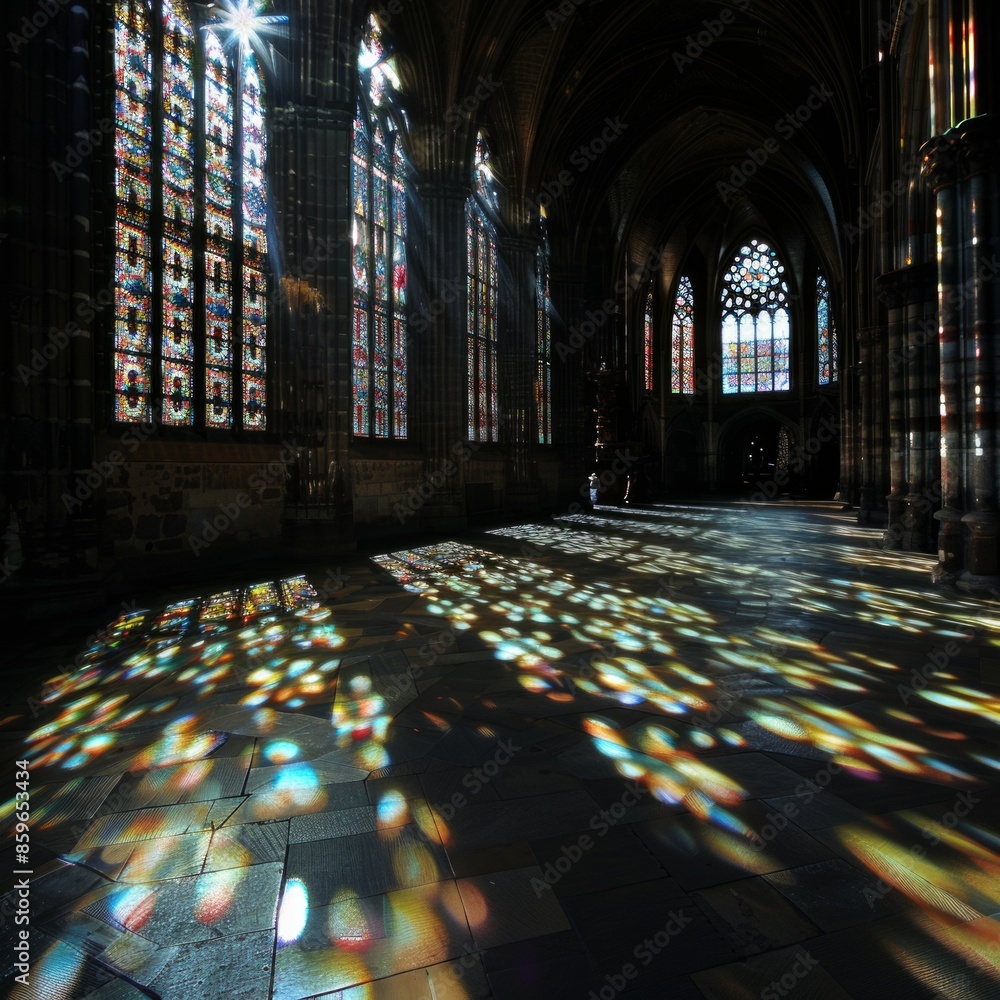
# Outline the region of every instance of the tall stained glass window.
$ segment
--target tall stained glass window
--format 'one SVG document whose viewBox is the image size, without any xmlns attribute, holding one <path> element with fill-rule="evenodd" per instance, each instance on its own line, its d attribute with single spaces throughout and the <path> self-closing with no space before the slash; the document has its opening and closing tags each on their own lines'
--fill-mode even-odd
<svg viewBox="0 0 1000 1000">
<path fill-rule="evenodd" d="M 543 242 L 537 251 L 536 264 L 536 341 L 537 371 L 535 386 L 536 406 L 538 425 L 538 440 L 540 444 L 552 444 L 552 355 L 551 332 L 551 294 L 550 290 L 549 245 L 547 237 L 543 233 Z"/>
<path fill-rule="evenodd" d="M 645 307 L 643 329 L 643 363 L 644 391 L 651 394 L 654 388 L 653 349 L 654 325 L 654 298 L 652 288 L 647 295 Z"/>
<path fill-rule="evenodd" d="M 354 263 L 353 268 L 354 303 L 352 344 L 353 358 L 353 433 L 358 436 L 380 439 L 406 439 L 407 431 L 406 287 L 407 283 L 406 244 L 407 231 L 405 169 L 400 128 L 401 114 L 395 104 L 395 78 L 381 41 L 378 23 L 373 14 L 369 19 L 359 56 L 361 87 L 355 119 L 352 166 Z"/>
<path fill-rule="evenodd" d="M 788 287 L 783 278 L 784 268 L 773 249 L 763 242 L 754 240 L 740 249 L 724 277 L 722 293 L 722 314 L 723 394 L 786 391 L 790 388 L 789 360 L 790 320 L 788 306 Z"/>
<path fill-rule="evenodd" d="M 673 393 L 693 394 L 695 390 L 694 357 L 695 353 L 694 300 L 693 290 L 690 280 L 687 276 L 682 276 L 679 281 L 675 297 L 672 325 L 671 358 L 671 389 Z"/>
<path fill-rule="evenodd" d="M 196 31 L 184 0 L 117 0 L 115 34 L 116 127 L 115 138 L 115 241 L 114 420 L 121 422 L 161 422 L 164 426 L 255 431 L 266 429 L 266 139 L 261 82 L 253 54 L 242 46 L 224 46 L 213 24 Z"/>
<path fill-rule="evenodd" d="M 837 381 L 838 375 L 838 353 L 837 334 L 832 322 L 829 287 L 826 278 L 818 272 L 816 297 L 817 321 L 818 376 L 819 385 L 825 386 Z"/>
<path fill-rule="evenodd" d="M 475 168 L 475 189 L 466 204 L 468 305 L 467 361 L 468 383 L 468 424 L 470 441 L 498 441 L 497 319 L 498 309 L 498 284 L 497 243 L 495 230 L 486 213 L 485 207 L 496 208 L 496 202 L 489 151 L 483 137 L 478 135 Z"/>
</svg>

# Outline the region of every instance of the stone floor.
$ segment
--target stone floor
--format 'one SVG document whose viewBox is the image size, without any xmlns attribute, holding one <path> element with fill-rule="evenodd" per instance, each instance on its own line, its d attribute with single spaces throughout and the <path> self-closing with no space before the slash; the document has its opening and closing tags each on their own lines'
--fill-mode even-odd
<svg viewBox="0 0 1000 1000">
<path fill-rule="evenodd" d="M 929 586 L 930 557 L 887 552 L 836 508 L 731 505 L 612 509 L 361 558 L 332 570 L 193 587 L 127 612 L 98 635 L 78 635 L 74 662 L 37 643 L 36 683 L 3 720 L 5 828 L 15 830 L 16 760 L 30 759 L 30 974 L 9 996 L 57 998 L 435 998 L 841 998 L 998 998 L 1000 989 L 1000 604 Z M 6 983 L 14 974 L 19 862 L 10 834 L 3 857 L 2 954 Z"/>
</svg>

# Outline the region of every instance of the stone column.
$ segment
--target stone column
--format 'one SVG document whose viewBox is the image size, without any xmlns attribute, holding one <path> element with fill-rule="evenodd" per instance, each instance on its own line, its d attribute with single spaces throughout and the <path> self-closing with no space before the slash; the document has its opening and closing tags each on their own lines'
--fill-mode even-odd
<svg viewBox="0 0 1000 1000">
<path fill-rule="evenodd" d="M 933 547 L 932 516 L 940 503 L 938 445 L 938 375 L 936 321 L 936 304 L 931 297 L 936 284 L 936 267 L 930 262 L 913 266 L 908 271 L 907 296 L 902 364 L 906 390 L 906 448 L 908 489 L 902 513 L 903 536 L 901 548 L 913 551 L 927 551 Z"/>
<path fill-rule="evenodd" d="M 943 137 L 926 144 L 922 151 L 924 172 L 934 193 L 937 212 L 938 311 L 942 508 L 934 516 L 940 523 L 938 538 L 938 564 L 934 572 L 934 582 L 953 582 L 963 567 L 964 557 L 963 544 L 964 486 L 962 472 L 962 389 L 960 324 L 962 317 L 962 303 L 960 287 L 960 263 L 961 201 L 957 184 L 957 159 L 953 137 Z"/>
<path fill-rule="evenodd" d="M 876 387 L 874 356 L 874 343 L 879 334 L 878 327 L 860 329 L 857 334 L 859 352 L 858 387 L 860 398 L 860 474 L 857 481 L 860 488 L 858 522 L 864 525 L 876 524 L 881 516 L 882 505 L 876 474 L 877 467 L 876 444 L 876 423 L 878 416 L 875 399 Z"/>
<path fill-rule="evenodd" d="M 997 338 L 1000 334 L 1000 299 L 996 291 L 997 251 L 1000 238 L 998 187 L 998 153 L 1000 149 L 1000 130 L 994 116 L 983 116 L 961 124 L 958 137 L 961 175 L 967 209 L 967 231 L 963 242 L 966 301 L 964 331 L 964 368 L 966 375 L 967 418 L 971 440 L 967 440 L 973 507 L 962 519 L 968 530 L 965 572 L 958 583 L 964 587 L 993 590 L 1000 586 L 1000 510 L 998 506 L 997 472 L 998 422 Z"/>
<path fill-rule="evenodd" d="M 351 154 L 358 73 L 357 57 L 364 17 L 359 4 L 333 5 L 294 0 L 289 9 L 292 74 L 279 82 L 284 89 L 273 102 L 269 120 L 271 136 L 269 180 L 276 241 L 271 254 L 276 284 L 272 317 L 276 330 L 276 363 L 280 410 L 278 424 L 287 454 L 294 452 L 288 517 L 294 531 L 311 539 L 317 531 L 348 547 L 353 537 L 350 465 L 352 382 L 351 334 L 353 317 L 351 220 Z"/>
<path fill-rule="evenodd" d="M 583 374 L 585 360 L 593 338 L 588 339 L 584 304 L 585 282 L 578 266 L 564 262 L 554 247 L 552 279 L 553 323 L 553 442 L 558 447 L 562 462 L 560 472 L 559 502 L 563 509 L 581 500 L 579 491 L 594 463 L 595 420 L 593 384 L 587 382 Z"/>
<path fill-rule="evenodd" d="M 905 499 L 908 492 L 907 433 L 903 355 L 904 325 L 907 279 L 904 272 L 892 272 L 881 276 L 878 282 L 882 299 L 888 310 L 887 323 L 888 344 L 890 492 L 886 498 L 888 505 L 888 524 L 883 540 L 885 547 L 891 549 L 905 548 L 903 537 L 905 529 L 902 523 Z"/>
<path fill-rule="evenodd" d="M 509 279 L 501 290 L 498 333 L 501 377 L 500 415 L 500 442 L 507 451 L 507 493 L 504 504 L 510 509 L 533 510 L 537 489 L 533 454 L 538 438 L 538 422 L 534 392 L 537 368 L 536 325 L 537 321 L 536 276 L 538 241 L 526 236 L 508 236 L 500 242 L 500 255 Z"/>
<path fill-rule="evenodd" d="M 426 174 L 414 183 L 414 200 L 417 210 L 411 213 L 411 292 L 414 309 L 427 320 L 410 335 L 410 363 L 415 376 L 413 398 L 427 478 L 435 489 L 420 512 L 421 525 L 430 530 L 454 530 L 466 524 L 465 484 L 471 454 L 479 448 L 469 440 L 467 353 L 468 307 L 465 204 L 469 194 L 469 186 L 450 176 Z"/>
</svg>

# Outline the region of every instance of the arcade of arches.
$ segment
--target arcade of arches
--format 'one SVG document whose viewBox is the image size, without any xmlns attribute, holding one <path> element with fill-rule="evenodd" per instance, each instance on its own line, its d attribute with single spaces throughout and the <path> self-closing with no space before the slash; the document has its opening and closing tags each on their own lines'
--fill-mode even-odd
<svg viewBox="0 0 1000 1000">
<path fill-rule="evenodd" d="M 90 0 L 29 0 L 5 5 L 0 530 L 0 619 L 8 628 L 9 689 L 1 715 L 13 789 L 0 795 L 11 871 L 32 869 L 30 936 L 0 927 L 13 997 L 484 997 L 995 997 L 1000 986 L 1000 731 L 1000 295 L 1000 88 L 991 59 L 1000 37 L 993 0 Z M 11 876 L 2 912 L 21 905 Z"/>
</svg>

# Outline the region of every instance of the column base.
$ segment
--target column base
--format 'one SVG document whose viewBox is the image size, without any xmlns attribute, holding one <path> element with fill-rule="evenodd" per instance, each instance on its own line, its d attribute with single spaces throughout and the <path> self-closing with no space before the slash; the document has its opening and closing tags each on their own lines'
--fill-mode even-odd
<svg viewBox="0 0 1000 1000">
<path fill-rule="evenodd" d="M 908 546 L 908 532 L 905 521 L 905 496 L 897 493 L 892 493 L 886 497 L 888 508 L 888 525 L 882 539 L 882 547 L 886 550 L 906 550 Z"/>
<path fill-rule="evenodd" d="M 980 578 L 991 578 L 1000 580 L 1000 514 L 996 511 L 978 510 L 969 512 L 962 518 L 962 522 L 968 529 L 968 537 L 966 541 L 966 565 L 970 576 Z"/>
<path fill-rule="evenodd" d="M 882 502 L 877 498 L 876 491 L 869 487 L 865 487 L 860 490 L 858 517 L 858 524 L 867 527 L 887 527 L 888 517 Z"/>
<path fill-rule="evenodd" d="M 964 545 L 963 512 L 954 508 L 946 507 L 934 514 L 934 519 L 940 522 L 938 537 L 938 563 L 932 574 L 932 579 L 935 584 L 954 583 L 964 568 Z"/>
<path fill-rule="evenodd" d="M 979 595 L 990 596 L 1000 601 L 1000 575 L 976 575 L 966 571 L 959 576 L 955 583 L 960 590 Z"/>
<path fill-rule="evenodd" d="M 927 552 L 931 546 L 930 541 L 931 531 L 930 516 L 931 506 L 925 493 L 912 492 L 904 498 L 903 522 L 909 533 L 910 544 L 906 547 L 908 551 Z"/>
</svg>

